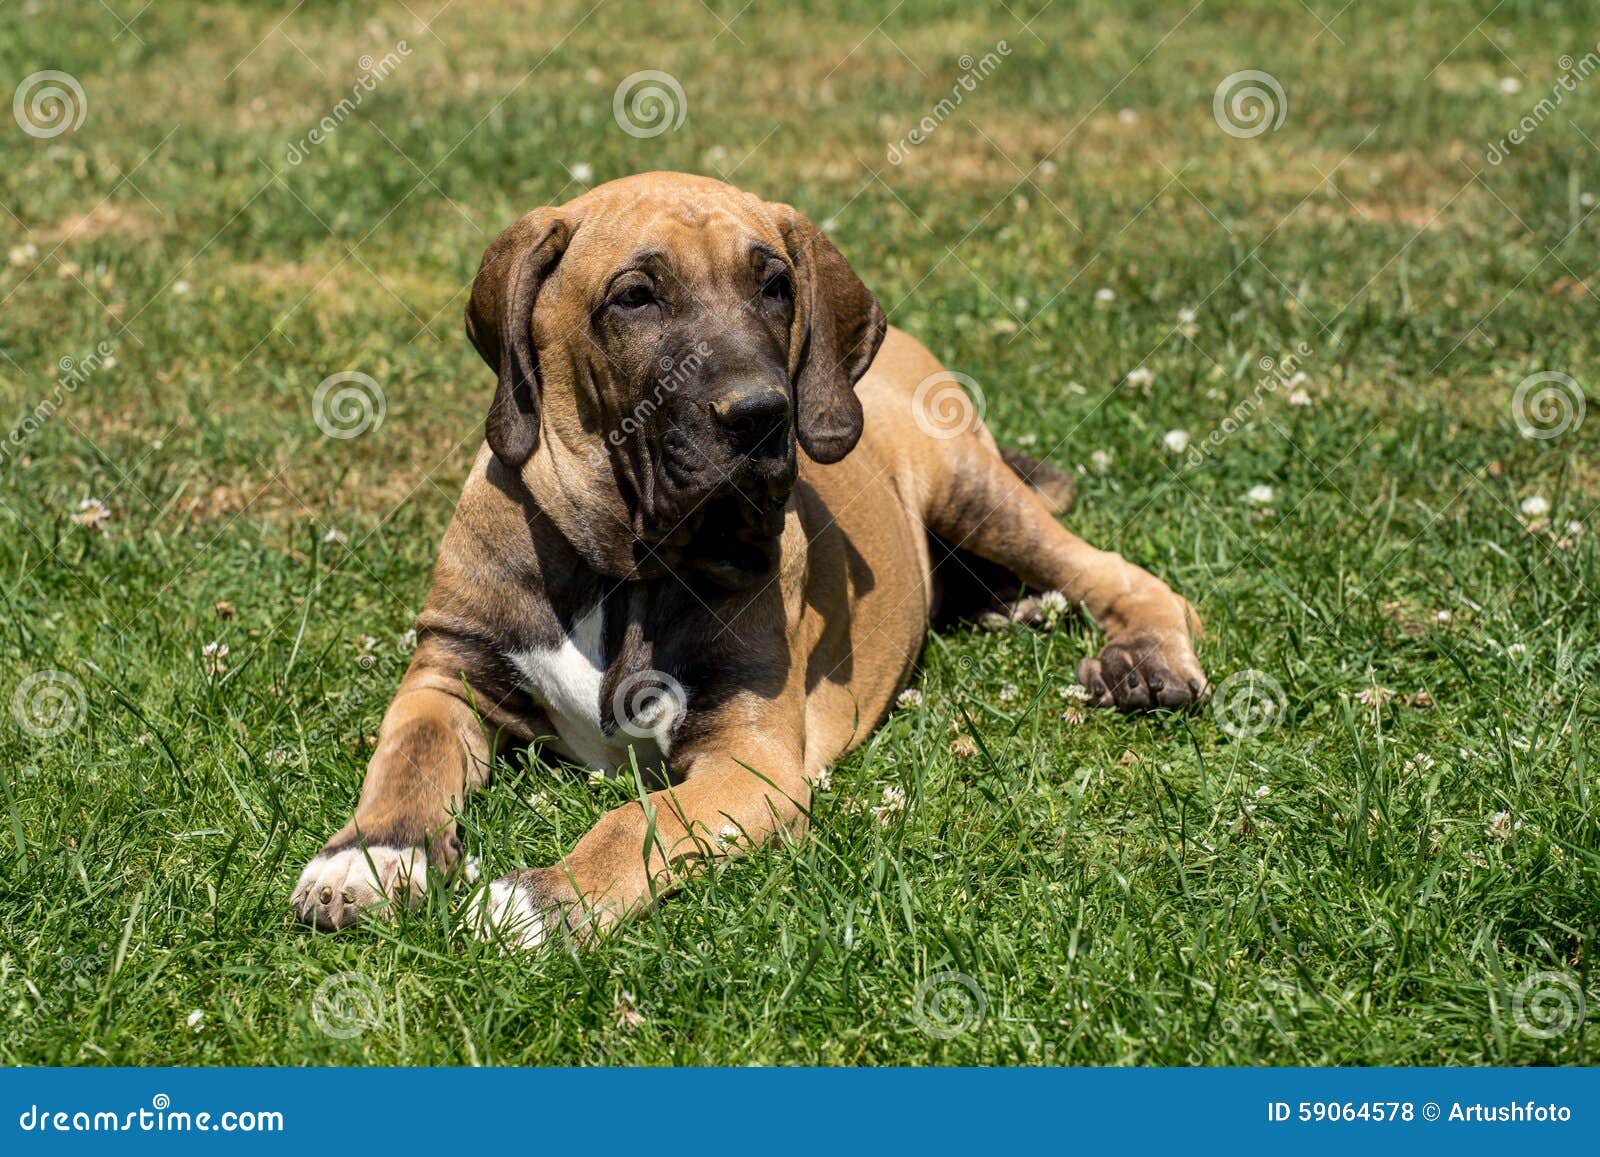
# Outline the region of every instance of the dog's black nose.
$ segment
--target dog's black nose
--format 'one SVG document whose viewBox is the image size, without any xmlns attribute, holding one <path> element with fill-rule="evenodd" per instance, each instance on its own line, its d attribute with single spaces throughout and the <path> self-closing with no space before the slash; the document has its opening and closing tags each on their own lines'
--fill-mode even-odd
<svg viewBox="0 0 1600 1157">
<path fill-rule="evenodd" d="M 790 418 L 789 398 L 784 390 L 768 386 L 733 391 L 709 405 L 719 430 L 732 449 L 739 453 L 780 454 L 784 448 L 783 441 Z"/>
</svg>

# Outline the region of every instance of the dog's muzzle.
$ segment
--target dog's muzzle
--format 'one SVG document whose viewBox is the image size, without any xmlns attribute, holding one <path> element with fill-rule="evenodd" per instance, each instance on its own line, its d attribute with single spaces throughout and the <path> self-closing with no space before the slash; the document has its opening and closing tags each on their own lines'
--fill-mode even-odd
<svg viewBox="0 0 1600 1157">
<path fill-rule="evenodd" d="M 788 456 L 789 434 L 791 426 L 791 408 L 788 393 L 784 388 L 761 384 L 735 387 L 708 404 L 719 436 L 728 453 L 750 459 Z"/>
</svg>

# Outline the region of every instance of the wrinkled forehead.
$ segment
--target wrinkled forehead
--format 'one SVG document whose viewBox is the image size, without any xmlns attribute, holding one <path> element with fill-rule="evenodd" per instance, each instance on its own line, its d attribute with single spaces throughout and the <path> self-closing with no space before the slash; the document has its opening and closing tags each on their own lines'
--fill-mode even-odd
<svg viewBox="0 0 1600 1157">
<path fill-rule="evenodd" d="M 748 267 L 751 251 L 762 247 L 782 256 L 784 249 L 782 236 L 765 204 L 743 193 L 715 190 L 639 194 L 606 199 L 584 207 L 583 221 L 575 234 L 568 255 L 599 276 L 632 263 L 643 254 L 664 260 L 680 277 L 715 277 L 718 273 Z"/>
</svg>

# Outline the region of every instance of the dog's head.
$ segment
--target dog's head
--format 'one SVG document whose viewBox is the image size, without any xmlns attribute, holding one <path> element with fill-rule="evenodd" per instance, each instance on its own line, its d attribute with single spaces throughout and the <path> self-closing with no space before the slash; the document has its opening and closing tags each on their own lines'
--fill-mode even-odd
<svg viewBox="0 0 1600 1157">
<path fill-rule="evenodd" d="M 887 328 L 883 310 L 828 239 L 793 207 L 759 200 L 717 180 L 654 172 L 611 182 L 559 207 L 536 209 L 504 231 L 484 254 L 467 309 L 467 334 L 499 380 L 485 429 L 493 455 L 521 479 L 587 562 L 603 575 L 646 578 L 671 570 L 700 573 L 721 586 L 741 587 L 771 566 L 797 467 L 796 444 L 817 463 L 835 463 L 853 448 L 862 432 L 862 408 L 852 388 L 870 364 Z"/>
</svg>

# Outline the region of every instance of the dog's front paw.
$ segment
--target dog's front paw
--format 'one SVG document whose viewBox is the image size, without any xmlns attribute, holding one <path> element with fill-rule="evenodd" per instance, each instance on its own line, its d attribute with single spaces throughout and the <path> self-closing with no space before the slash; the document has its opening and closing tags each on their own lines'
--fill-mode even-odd
<svg viewBox="0 0 1600 1157">
<path fill-rule="evenodd" d="M 1208 692 L 1208 682 L 1185 632 L 1169 631 L 1138 631 L 1109 642 L 1096 657 L 1083 659 L 1078 668 L 1078 680 L 1088 691 L 1090 705 L 1128 711 L 1187 707 L 1203 701 Z"/>
<path fill-rule="evenodd" d="M 467 918 L 468 927 L 479 939 L 499 943 L 506 949 L 537 949 L 549 941 L 566 919 L 565 913 L 572 903 L 572 890 L 558 868 L 520 870 L 494 880 L 474 900 Z"/>
<path fill-rule="evenodd" d="M 292 906 L 299 920 L 329 932 L 354 924 L 366 914 L 394 902 L 414 905 L 426 892 L 430 857 L 421 846 L 402 848 L 354 845 L 320 853 L 304 868 L 292 896 Z"/>
</svg>

